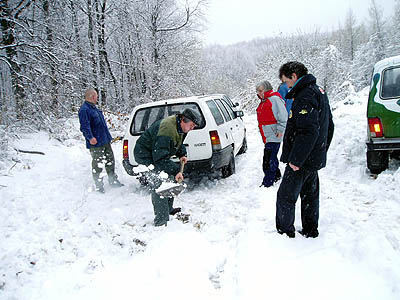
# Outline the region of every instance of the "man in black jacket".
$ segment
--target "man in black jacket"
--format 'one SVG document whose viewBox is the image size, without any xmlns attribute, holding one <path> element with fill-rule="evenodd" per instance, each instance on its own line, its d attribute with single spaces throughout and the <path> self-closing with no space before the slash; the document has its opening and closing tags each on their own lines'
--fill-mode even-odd
<svg viewBox="0 0 400 300">
<path fill-rule="evenodd" d="M 333 136 L 334 126 L 328 99 L 324 91 L 316 85 L 316 79 L 312 74 L 308 74 L 307 68 L 301 62 L 288 62 L 281 66 L 279 73 L 280 78 L 291 88 L 286 97 L 294 99 L 284 135 L 281 161 L 287 164 L 277 195 L 276 212 L 276 225 L 277 231 L 290 237 L 295 237 L 295 229 L 294 225 L 295 215 L 295 207 L 298 196 L 301 196 L 301 208 L 302 228 L 300 232 L 303 236 L 316 238 L 319 234 L 318 230 L 319 208 L 319 185 L 318 170 L 326 166 L 326 154 Z"/>
</svg>

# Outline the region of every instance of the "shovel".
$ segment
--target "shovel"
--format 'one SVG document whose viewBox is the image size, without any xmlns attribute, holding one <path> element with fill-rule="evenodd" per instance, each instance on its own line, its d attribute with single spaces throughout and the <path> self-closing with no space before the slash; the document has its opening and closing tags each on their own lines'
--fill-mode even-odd
<svg viewBox="0 0 400 300">
<path fill-rule="evenodd" d="M 158 189 L 156 189 L 156 193 L 162 197 L 170 198 L 178 196 L 178 195 L 184 191 L 186 187 L 186 186 L 185 182 L 184 184 L 180 178 L 177 183 L 171 182 L 172 181 L 165 182 L 164 181 Z M 185 165 L 183 161 L 181 161 L 180 166 L 180 172 L 183 173 L 184 168 L 184 164 Z"/>
</svg>

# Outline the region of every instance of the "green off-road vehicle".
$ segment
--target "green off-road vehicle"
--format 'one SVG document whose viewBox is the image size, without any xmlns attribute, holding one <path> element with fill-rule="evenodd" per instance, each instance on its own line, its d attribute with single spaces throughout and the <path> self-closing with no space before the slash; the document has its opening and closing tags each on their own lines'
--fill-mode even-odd
<svg viewBox="0 0 400 300">
<path fill-rule="evenodd" d="M 368 124 L 367 157 L 367 166 L 372 174 L 378 174 L 387 168 L 390 157 L 400 158 L 400 56 L 395 56 L 377 62 L 373 68 L 373 72 L 369 95 L 367 112 Z"/>
</svg>

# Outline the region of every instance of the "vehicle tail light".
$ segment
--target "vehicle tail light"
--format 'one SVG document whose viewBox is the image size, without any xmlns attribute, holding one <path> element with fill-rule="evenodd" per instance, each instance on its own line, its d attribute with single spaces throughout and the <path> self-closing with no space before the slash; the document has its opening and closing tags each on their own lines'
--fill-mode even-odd
<svg viewBox="0 0 400 300">
<path fill-rule="evenodd" d="M 128 148 L 128 140 L 124 140 L 123 143 L 123 159 L 129 159 Z"/>
<path fill-rule="evenodd" d="M 217 131 L 210 131 L 210 136 L 212 147 L 212 151 L 221 150 L 221 144 L 219 136 Z"/>
<path fill-rule="evenodd" d="M 372 137 L 383 137 L 383 129 L 381 120 L 378 118 L 368 118 L 368 122 L 370 131 Z"/>
</svg>

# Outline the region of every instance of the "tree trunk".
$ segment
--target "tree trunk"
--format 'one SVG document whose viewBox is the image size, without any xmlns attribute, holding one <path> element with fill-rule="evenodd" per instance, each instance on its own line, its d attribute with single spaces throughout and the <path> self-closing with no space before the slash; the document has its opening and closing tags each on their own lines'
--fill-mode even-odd
<svg viewBox="0 0 400 300">
<path fill-rule="evenodd" d="M 16 42 L 14 34 L 15 27 L 15 23 L 13 20 L 18 18 L 15 16 L 11 15 L 7 0 L 2 0 L 0 3 L 1 28 L 2 34 L 2 41 L 5 47 L 6 61 L 10 69 L 12 87 L 15 100 L 15 106 L 17 117 L 17 119 L 23 119 L 24 115 L 23 113 L 24 101 L 26 97 L 21 71 L 22 71 L 20 66 L 17 62 L 17 57 L 18 55 L 16 46 Z"/>
<path fill-rule="evenodd" d="M 50 65 L 51 87 L 51 92 L 50 94 L 51 98 L 51 102 L 50 106 L 52 111 L 57 114 L 58 110 L 58 82 L 56 78 L 57 74 L 56 69 L 53 62 L 49 61 Z M 48 0 L 44 0 L 42 5 L 44 13 L 45 19 L 46 33 L 46 37 L 48 45 L 48 46 L 52 51 L 54 49 L 53 32 L 51 23 L 50 18 L 49 6 L 49 2 Z"/>
<path fill-rule="evenodd" d="M 97 90 L 98 90 L 97 77 L 97 61 L 95 53 L 94 29 L 93 11 L 92 2 L 91 0 L 87 0 L 87 4 L 88 26 L 88 35 L 90 50 L 90 59 L 92 67 L 92 77 L 91 81 L 92 83 L 92 87 Z"/>
</svg>

